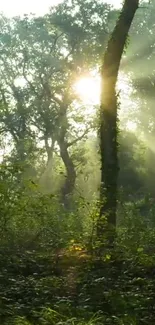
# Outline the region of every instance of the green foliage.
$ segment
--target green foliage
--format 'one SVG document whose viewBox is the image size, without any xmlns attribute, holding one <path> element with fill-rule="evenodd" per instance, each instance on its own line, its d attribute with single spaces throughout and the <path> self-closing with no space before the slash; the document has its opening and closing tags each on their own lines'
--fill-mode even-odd
<svg viewBox="0 0 155 325">
<path fill-rule="evenodd" d="M 6 232 L 5 239 L 1 238 L 0 247 L 0 317 L 2 324 L 39 324 L 43 325 L 62 324 L 88 325 L 113 324 L 139 324 L 143 319 L 148 324 L 152 324 L 154 317 L 154 312 L 153 305 L 155 288 L 154 275 L 154 270 L 155 260 L 154 256 L 155 236 L 154 230 L 149 227 L 146 228 L 147 221 L 137 214 L 134 206 L 130 202 L 130 209 L 127 207 L 125 220 L 120 224 L 118 231 L 117 245 L 114 251 L 109 251 L 105 249 L 103 256 L 99 259 L 89 253 L 81 243 L 81 239 L 76 241 L 76 233 L 72 233 L 72 239 L 69 246 L 69 238 L 65 239 L 64 229 L 57 229 L 57 233 L 64 242 L 57 240 L 53 233 L 43 232 L 41 236 L 32 241 L 31 234 L 31 223 L 27 231 L 27 240 L 25 240 L 24 231 L 20 224 L 15 225 L 19 231 L 13 242 L 9 232 Z M 49 206 L 49 201 L 45 199 L 44 204 L 44 208 Z M 89 244 L 89 240 L 92 233 L 89 233 L 87 244 Z M 52 223 L 46 227 L 51 227 Z M 45 220 L 46 225 L 49 221 Z M 21 238 L 23 233 L 23 242 Z M 131 206 L 133 210 L 131 214 Z M 55 228 L 59 226 L 54 225 Z"/>
<path fill-rule="evenodd" d="M 66 178 L 60 181 L 59 188 L 63 188 L 63 182 L 69 182 L 74 173 L 72 193 L 75 185 L 77 157 L 78 144 L 81 138 L 86 139 L 93 118 L 86 115 L 86 110 L 75 90 L 74 84 L 80 77 L 90 73 L 92 69 L 96 68 L 99 62 L 103 45 L 100 39 L 105 40 L 107 36 L 108 18 L 109 6 L 89 1 L 76 3 L 76 1 L 65 1 L 64 3 L 52 8 L 49 14 L 42 17 L 36 17 L 32 15 L 22 18 L 18 17 L 10 19 L 1 16 L 0 23 L 1 27 L 0 44 L 0 61 L 1 65 L 0 72 L 0 99 L 1 103 L 0 112 L 0 127 L 2 131 L 2 141 L 7 138 L 12 149 L 10 160 L 16 163 L 24 164 L 23 172 L 25 177 L 31 176 L 36 180 L 41 179 L 42 188 L 48 187 L 48 191 L 52 192 L 52 184 L 55 180 L 53 166 L 57 158 L 60 153 L 59 165 L 64 164 L 66 171 Z M 75 104 L 78 111 L 75 115 Z M 72 160 L 72 171 L 69 165 Z M 89 41 L 91 32 L 91 44 Z"/>
<path fill-rule="evenodd" d="M 0 146 L 7 149 L 1 160 L 0 171 L 0 324 L 5 325 L 102 325 L 110 324 L 125 325 L 154 324 L 155 314 L 154 304 L 155 294 L 155 284 L 154 275 L 155 261 L 154 252 L 155 242 L 154 171 L 154 152 L 153 148 L 154 124 L 154 105 L 148 96 L 153 95 L 154 34 L 152 26 L 154 11 L 153 1 L 148 10 L 139 11 L 130 36 L 131 53 L 127 49 L 126 57 L 132 63 L 134 79 L 137 91 L 137 111 L 133 110 L 130 114 L 138 122 L 138 137 L 125 129 L 119 135 L 119 155 L 121 168 L 119 182 L 120 189 L 117 216 L 117 238 L 114 251 L 105 248 L 100 259 L 96 254 L 96 221 L 98 217 L 98 205 L 100 174 L 100 167 L 96 134 L 97 121 L 95 116 L 90 116 L 81 100 L 75 92 L 73 85 L 78 78 L 98 68 L 108 34 L 115 22 L 117 12 L 99 1 L 81 1 L 66 1 L 51 10 L 46 16 L 40 17 L 28 16 L 10 19 L 1 16 L 0 57 Z M 61 131 L 65 131 L 64 141 L 76 172 L 75 186 L 70 200 L 71 208 L 67 210 L 63 206 L 60 191 L 66 179 L 66 167 L 61 156 L 59 138 Z M 135 68 L 138 39 L 144 39 L 144 31 L 149 37 L 149 47 L 145 48 L 146 53 L 138 52 L 139 65 Z M 146 72 L 142 67 L 148 66 L 152 74 L 145 80 L 139 80 L 139 74 L 145 76 Z M 61 106 L 64 101 L 67 95 L 66 114 L 62 116 Z M 141 135 L 143 131 L 151 136 L 146 143 Z M 129 69 L 121 64 L 125 72 Z M 149 60 L 145 64 L 146 55 Z M 147 110 L 148 115 L 142 114 Z"/>
</svg>

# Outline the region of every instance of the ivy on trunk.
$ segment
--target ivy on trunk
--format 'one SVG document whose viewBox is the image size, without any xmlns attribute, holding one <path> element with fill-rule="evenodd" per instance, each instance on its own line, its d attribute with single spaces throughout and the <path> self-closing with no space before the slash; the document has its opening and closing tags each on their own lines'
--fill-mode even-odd
<svg viewBox="0 0 155 325">
<path fill-rule="evenodd" d="M 125 0 L 119 18 L 109 40 L 106 50 L 104 54 L 101 72 L 101 78 L 102 82 L 101 89 L 100 122 L 100 140 L 101 162 L 101 178 L 100 201 L 101 204 L 100 209 L 100 213 L 97 224 L 97 236 L 101 243 L 103 243 L 104 230 L 107 230 L 107 237 L 109 244 L 113 242 L 115 237 L 117 202 L 117 183 L 119 168 L 117 151 L 118 153 L 118 142 L 117 138 L 118 132 L 117 114 L 118 106 L 116 87 L 120 63 L 124 49 L 126 46 L 129 30 L 133 20 L 134 16 L 139 5 L 139 0 Z"/>
</svg>

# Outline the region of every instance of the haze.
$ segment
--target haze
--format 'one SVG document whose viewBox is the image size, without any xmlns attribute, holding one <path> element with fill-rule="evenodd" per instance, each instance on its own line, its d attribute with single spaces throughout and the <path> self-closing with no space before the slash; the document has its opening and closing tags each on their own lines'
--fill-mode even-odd
<svg viewBox="0 0 155 325">
<path fill-rule="evenodd" d="M 34 13 L 39 15 L 44 14 L 48 11 L 49 7 L 55 4 L 57 4 L 61 2 L 61 0 L 44 0 L 44 1 L 39 3 L 37 0 L 32 0 L 34 1 L 29 0 L 25 1 L 16 0 L 12 1 L 13 0 L 7 0 L 0 3 L 0 12 L 3 12 L 5 15 L 10 16 L 15 16 L 25 14 Z M 106 2 L 111 4 L 116 7 L 119 7 L 122 1 L 120 0 L 107 0 Z"/>
</svg>

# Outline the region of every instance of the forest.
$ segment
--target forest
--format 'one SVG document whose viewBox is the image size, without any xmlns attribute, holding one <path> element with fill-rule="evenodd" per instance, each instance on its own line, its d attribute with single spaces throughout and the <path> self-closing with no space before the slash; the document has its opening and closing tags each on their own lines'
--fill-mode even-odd
<svg viewBox="0 0 155 325">
<path fill-rule="evenodd" d="M 30 14 L 10 18 L 3 14 L 0 15 L 0 325 L 155 325 L 155 147 L 155 22 L 155 0 L 123 0 L 120 10 L 102 0 L 64 0 L 49 9 L 48 13 L 41 16 Z"/>
</svg>

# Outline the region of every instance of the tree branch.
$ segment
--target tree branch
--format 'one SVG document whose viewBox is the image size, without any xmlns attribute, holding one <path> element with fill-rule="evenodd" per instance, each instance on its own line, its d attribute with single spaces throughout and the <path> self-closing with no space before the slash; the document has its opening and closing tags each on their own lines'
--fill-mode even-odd
<svg viewBox="0 0 155 325">
<path fill-rule="evenodd" d="M 65 32 L 61 32 L 60 34 L 55 37 L 54 42 L 50 50 L 50 54 L 51 54 L 55 47 L 58 40 L 64 33 Z"/>
<path fill-rule="evenodd" d="M 37 94 L 36 90 L 34 86 L 29 80 L 26 75 L 25 68 L 26 70 L 26 54 L 23 50 L 23 75 L 26 81 L 29 85 L 31 90 L 37 95 Z"/>
<path fill-rule="evenodd" d="M 88 133 L 89 129 L 86 129 L 82 135 L 75 139 L 71 142 L 67 144 L 67 148 L 68 148 L 75 144 L 79 141 L 83 139 L 86 134 Z"/>
</svg>

